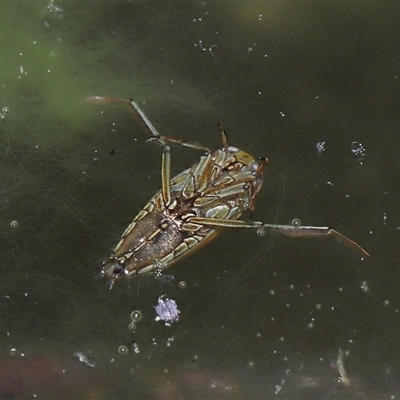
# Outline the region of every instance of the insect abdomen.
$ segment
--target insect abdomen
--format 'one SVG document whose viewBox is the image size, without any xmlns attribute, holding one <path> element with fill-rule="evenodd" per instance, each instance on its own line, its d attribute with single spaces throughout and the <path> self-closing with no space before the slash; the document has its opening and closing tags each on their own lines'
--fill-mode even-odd
<svg viewBox="0 0 400 400">
<path fill-rule="evenodd" d="M 126 274 L 131 274 L 140 273 L 142 269 L 158 261 L 163 259 L 170 254 L 174 255 L 173 252 L 183 240 L 182 234 L 178 226 L 173 220 L 166 218 L 163 214 L 151 212 L 147 214 L 140 219 L 133 222 L 124 234 L 115 249 L 109 262 L 117 261 L 124 266 Z"/>
</svg>

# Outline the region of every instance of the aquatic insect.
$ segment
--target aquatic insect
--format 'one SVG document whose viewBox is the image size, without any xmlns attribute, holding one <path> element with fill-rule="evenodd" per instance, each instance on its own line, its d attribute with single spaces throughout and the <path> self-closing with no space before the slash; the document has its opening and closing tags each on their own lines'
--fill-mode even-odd
<svg viewBox="0 0 400 400">
<path fill-rule="evenodd" d="M 104 265 L 102 273 L 114 281 L 123 276 L 127 277 L 167 267 L 193 252 L 214 238 L 221 228 L 247 228 L 256 229 L 261 236 L 266 228 L 288 236 L 332 236 L 341 242 L 357 251 L 364 257 L 369 256 L 367 252 L 355 242 L 329 227 L 267 224 L 262 222 L 238 219 L 246 212 L 252 213 L 255 208 L 255 197 L 260 190 L 263 182 L 263 168 L 268 162 L 268 158 L 260 158 L 258 162 L 249 154 L 239 148 L 228 145 L 228 136 L 222 124 L 218 124 L 222 142 L 221 148 L 213 151 L 196 142 L 181 140 L 159 134 L 135 101 L 106 97 L 89 97 L 84 101 L 99 103 L 117 103 L 126 105 L 135 118 L 150 136 L 148 140 L 158 143 L 162 149 L 161 177 L 162 181 L 161 190 L 153 196 L 122 234 L 119 242 Z M 171 152 L 168 143 L 172 143 L 206 152 L 200 158 L 198 163 L 171 178 Z"/>
</svg>

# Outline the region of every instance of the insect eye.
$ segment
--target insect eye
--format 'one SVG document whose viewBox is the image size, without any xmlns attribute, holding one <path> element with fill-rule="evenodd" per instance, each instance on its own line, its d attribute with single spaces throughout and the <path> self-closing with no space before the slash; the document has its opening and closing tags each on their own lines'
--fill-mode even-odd
<svg viewBox="0 0 400 400">
<path fill-rule="evenodd" d="M 123 265 L 119 263 L 117 263 L 113 265 L 111 270 L 111 274 L 113 278 L 117 278 L 121 276 L 124 273 L 125 269 Z"/>
<path fill-rule="evenodd" d="M 125 271 L 125 267 L 124 267 L 123 263 L 120 262 L 114 259 L 115 260 L 110 260 L 110 261 L 103 269 L 103 274 L 113 279 L 116 279 L 123 275 Z"/>
</svg>

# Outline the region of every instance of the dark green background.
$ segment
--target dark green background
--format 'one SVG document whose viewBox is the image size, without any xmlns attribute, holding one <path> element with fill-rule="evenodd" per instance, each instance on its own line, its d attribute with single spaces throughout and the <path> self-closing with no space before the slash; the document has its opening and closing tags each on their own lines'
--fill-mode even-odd
<svg viewBox="0 0 400 400">
<path fill-rule="evenodd" d="M 0 124 L 0 221 L 1 227 L 0 396 L 7 398 L 90 398 L 194 398 L 283 398 L 390 398 L 399 394 L 399 228 L 399 84 L 400 68 L 399 5 L 387 3 L 209 2 L 110 2 L 82 3 L 62 1 L 54 3 L 4 3 L 0 5 L 0 106 L 11 109 Z M 331 226 L 360 243 L 372 256 L 367 262 L 333 240 L 259 236 L 254 231 L 228 230 L 201 251 L 167 270 L 175 279 L 165 284 L 148 276 L 117 283 L 111 290 L 99 274 L 103 262 L 130 221 L 160 187 L 160 148 L 148 142 L 125 108 L 89 105 L 78 101 L 93 94 L 136 99 L 160 133 L 218 148 L 217 120 L 226 124 L 231 143 L 255 155 L 270 158 L 253 219 L 271 223 L 288 223 L 298 217 L 303 224 Z M 181 313 L 181 321 L 168 328 L 155 321 L 154 306 L 162 293 L 176 300 Z M 172 147 L 173 173 L 181 172 L 199 159 L 196 150 Z M 334 366 L 340 348 L 346 353 L 345 364 L 352 385 L 346 389 L 335 383 L 338 373 Z M 134 335 L 128 328 L 130 311 L 137 309 L 144 314 Z M 118 346 L 136 343 L 140 352 L 118 355 Z M 75 352 L 82 352 L 97 364 L 93 369 L 75 359 Z M 325 141 L 325 151 L 318 155 L 316 143 Z M 186 281 L 186 289 L 179 288 L 179 281 Z M 17 229 L 10 226 L 12 220 L 18 221 Z"/>
</svg>

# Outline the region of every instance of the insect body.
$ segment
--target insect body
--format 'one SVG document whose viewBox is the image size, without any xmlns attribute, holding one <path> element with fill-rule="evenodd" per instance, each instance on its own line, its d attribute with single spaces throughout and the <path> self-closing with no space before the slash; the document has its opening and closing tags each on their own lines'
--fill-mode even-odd
<svg viewBox="0 0 400 400">
<path fill-rule="evenodd" d="M 329 227 L 266 224 L 255 221 L 247 221 L 239 219 L 245 212 L 254 212 L 255 198 L 263 183 L 263 168 L 268 162 L 268 158 L 261 158 L 258 162 L 249 154 L 235 147 L 228 145 L 228 137 L 223 126 L 218 124 L 222 140 L 222 147 L 214 152 L 198 143 L 180 140 L 160 135 L 137 104 L 133 101 L 104 97 L 90 97 L 85 101 L 94 102 L 121 103 L 127 105 L 134 117 L 150 135 L 150 141 L 156 141 L 162 148 L 162 167 L 161 171 L 162 189 L 154 195 L 123 233 L 120 240 L 103 268 L 103 274 L 114 281 L 123 276 L 129 276 L 153 271 L 158 266 L 167 267 L 198 249 L 215 237 L 221 228 L 249 228 L 258 229 L 260 233 L 265 229 L 270 229 L 286 235 L 301 236 L 330 235 L 358 251 L 365 257 L 369 254 L 355 242 Z M 169 142 L 204 151 L 199 162 L 171 179 L 170 175 L 171 161 Z"/>
</svg>

